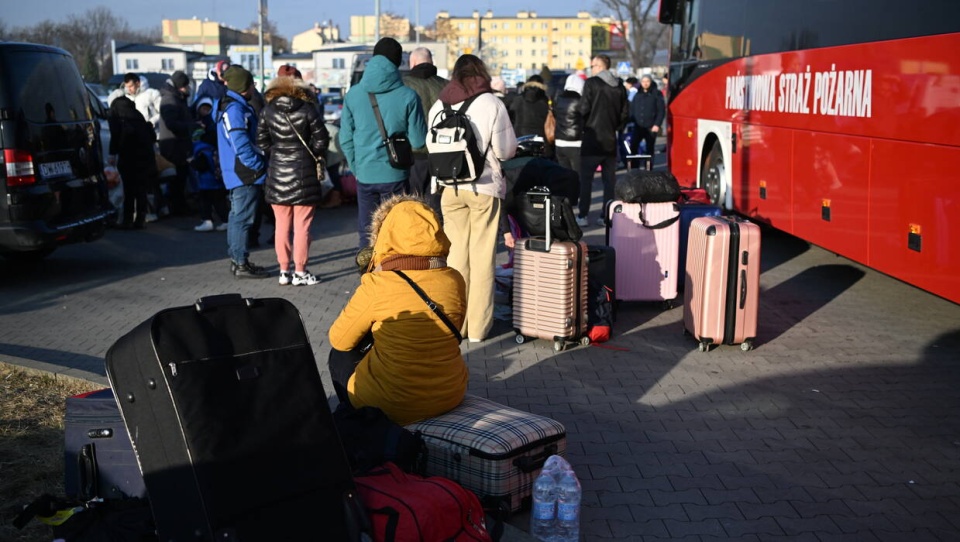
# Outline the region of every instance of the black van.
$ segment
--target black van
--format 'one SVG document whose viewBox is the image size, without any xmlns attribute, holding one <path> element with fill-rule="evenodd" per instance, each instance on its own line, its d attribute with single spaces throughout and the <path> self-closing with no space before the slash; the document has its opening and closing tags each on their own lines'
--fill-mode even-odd
<svg viewBox="0 0 960 542">
<path fill-rule="evenodd" d="M 0 255 L 13 259 L 38 259 L 50 254 L 58 245 L 97 239 L 104 234 L 106 220 L 116 212 L 109 202 L 104 175 L 98 123 L 89 94 L 70 54 L 58 48 L 33 44 L 0 42 L 0 193 Z"/>
</svg>

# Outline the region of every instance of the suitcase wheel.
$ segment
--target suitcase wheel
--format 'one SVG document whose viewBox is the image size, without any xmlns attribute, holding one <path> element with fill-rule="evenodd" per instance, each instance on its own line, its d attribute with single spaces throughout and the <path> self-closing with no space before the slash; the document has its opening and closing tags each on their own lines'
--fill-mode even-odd
<svg viewBox="0 0 960 542">
<path fill-rule="evenodd" d="M 581 346 L 589 346 L 591 341 L 589 337 L 585 336 L 579 340 Z"/>
<path fill-rule="evenodd" d="M 555 340 L 553 344 L 553 350 L 556 352 L 560 352 L 564 349 L 565 345 L 564 341 L 559 340 Z"/>
<path fill-rule="evenodd" d="M 525 342 L 525 338 L 522 334 L 518 333 L 515 337 L 515 340 L 517 344 L 522 344 Z"/>
<path fill-rule="evenodd" d="M 753 348 L 752 341 L 744 341 L 740 346 L 741 350 L 745 352 L 749 351 Z"/>
<path fill-rule="evenodd" d="M 701 352 L 708 352 L 710 347 L 709 343 L 708 343 L 701 341 L 698 346 L 698 350 Z"/>
</svg>

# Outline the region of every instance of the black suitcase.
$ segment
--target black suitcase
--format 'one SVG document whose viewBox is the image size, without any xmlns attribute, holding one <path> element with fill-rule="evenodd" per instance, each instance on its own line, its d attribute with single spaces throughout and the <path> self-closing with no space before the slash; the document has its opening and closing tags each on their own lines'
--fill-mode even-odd
<svg viewBox="0 0 960 542">
<path fill-rule="evenodd" d="M 65 493 L 68 498 L 86 501 L 97 497 L 105 499 L 145 498 L 147 494 L 134 452 L 112 391 L 108 388 L 67 398 L 65 403 L 64 434 L 65 474 L 64 479 Z"/>
<path fill-rule="evenodd" d="M 242 299 L 238 293 L 203 298 L 194 305 L 161 311 L 118 340 L 107 353 L 105 366 L 145 481 L 160 539 L 166 542 L 196 541 L 333 540 L 359 540 L 363 513 L 355 494 L 351 471 L 333 421 L 312 349 L 297 309 L 284 299 Z"/>
</svg>

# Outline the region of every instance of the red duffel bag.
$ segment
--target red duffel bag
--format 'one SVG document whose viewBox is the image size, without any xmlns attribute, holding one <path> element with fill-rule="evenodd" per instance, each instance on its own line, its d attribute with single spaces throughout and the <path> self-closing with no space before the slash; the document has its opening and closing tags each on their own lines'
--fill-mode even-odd
<svg viewBox="0 0 960 542">
<path fill-rule="evenodd" d="M 389 462 L 355 478 L 356 487 L 373 527 L 374 542 L 403 542 L 436 541 L 491 542 L 492 538 L 486 529 L 484 511 L 476 495 L 453 481 L 442 477 L 425 477 L 406 473 L 394 464 Z"/>
</svg>

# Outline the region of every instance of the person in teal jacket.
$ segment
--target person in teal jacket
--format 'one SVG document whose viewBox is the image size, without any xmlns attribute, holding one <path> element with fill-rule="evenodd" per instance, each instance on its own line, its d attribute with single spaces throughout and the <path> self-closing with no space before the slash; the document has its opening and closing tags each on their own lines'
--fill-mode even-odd
<svg viewBox="0 0 960 542">
<path fill-rule="evenodd" d="M 383 38 L 375 46 L 374 55 L 366 65 L 362 79 L 345 95 L 340 128 L 340 148 L 358 181 L 357 191 L 359 243 L 361 248 L 368 245 L 371 215 L 381 202 L 393 195 L 409 193 L 409 170 L 395 168 L 390 165 L 388 156 L 369 97 L 370 92 L 375 95 L 387 135 L 405 133 L 413 149 L 425 147 L 426 126 L 419 98 L 415 91 L 404 85 L 398 68 L 402 62 L 402 49 L 400 44 L 392 38 Z"/>
</svg>

